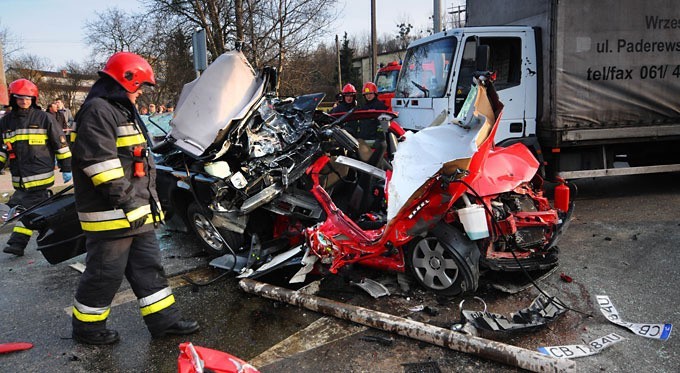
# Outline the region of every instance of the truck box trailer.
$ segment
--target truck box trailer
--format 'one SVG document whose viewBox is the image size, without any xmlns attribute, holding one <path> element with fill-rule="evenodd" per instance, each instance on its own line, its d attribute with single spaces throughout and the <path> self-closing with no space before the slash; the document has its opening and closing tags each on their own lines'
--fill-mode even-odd
<svg viewBox="0 0 680 373">
<path fill-rule="evenodd" d="M 443 122 L 457 114 L 468 90 L 471 74 L 480 64 L 479 46 L 488 46 L 488 67 L 498 75 L 496 85 L 504 105 L 503 123 L 496 137 L 497 143 L 524 142 L 532 145 L 550 175 L 572 178 L 673 171 L 680 170 L 680 36 L 680 11 L 672 0 L 569 0 L 471 0 L 467 2 L 467 22 L 464 28 L 448 30 L 414 42 L 409 46 L 400 74 L 393 106 L 403 127 L 415 130 Z"/>
</svg>

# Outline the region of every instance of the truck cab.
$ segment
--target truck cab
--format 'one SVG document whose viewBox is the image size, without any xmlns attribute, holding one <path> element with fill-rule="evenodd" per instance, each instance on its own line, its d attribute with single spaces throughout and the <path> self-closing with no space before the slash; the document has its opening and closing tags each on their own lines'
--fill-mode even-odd
<svg viewBox="0 0 680 373">
<path fill-rule="evenodd" d="M 378 89 L 378 99 L 384 103 L 388 108 L 388 110 L 392 110 L 391 102 L 395 95 L 395 91 L 399 72 L 402 64 L 398 61 L 393 61 L 382 67 L 378 70 L 375 79 L 375 83 Z"/>
<path fill-rule="evenodd" d="M 413 131 L 448 122 L 458 114 L 472 84 L 472 76 L 479 64 L 478 46 L 488 46 L 488 69 L 496 73 L 496 87 L 501 100 L 505 105 L 499 128 L 495 138 L 497 143 L 510 139 L 528 137 L 536 134 L 536 104 L 535 100 L 538 80 L 534 29 L 525 26 L 475 27 L 454 29 L 435 34 L 414 42 L 408 47 L 397 82 L 395 96 L 392 100 L 393 110 L 399 113 L 398 121 L 402 127 Z"/>
</svg>

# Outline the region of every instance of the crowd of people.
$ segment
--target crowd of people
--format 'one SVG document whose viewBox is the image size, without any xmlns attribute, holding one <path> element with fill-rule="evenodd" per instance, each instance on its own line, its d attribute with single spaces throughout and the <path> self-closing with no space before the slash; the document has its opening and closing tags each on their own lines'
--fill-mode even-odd
<svg viewBox="0 0 680 373">
<path fill-rule="evenodd" d="M 144 115 L 151 116 L 166 113 L 174 113 L 174 106 L 171 102 L 165 105 L 156 105 L 152 103 L 147 106 L 146 105 L 138 106 L 138 110 L 140 115 Z"/>
</svg>

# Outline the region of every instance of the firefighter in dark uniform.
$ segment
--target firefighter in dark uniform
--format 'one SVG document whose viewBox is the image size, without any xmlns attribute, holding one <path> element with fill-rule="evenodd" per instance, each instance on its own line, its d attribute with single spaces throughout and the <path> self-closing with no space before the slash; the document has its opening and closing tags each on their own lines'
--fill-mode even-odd
<svg viewBox="0 0 680 373">
<path fill-rule="evenodd" d="M 385 136 L 379 122 L 374 119 L 365 119 L 359 121 L 356 136 L 357 138 L 372 141 L 383 141 Z M 388 110 L 387 106 L 377 98 L 377 86 L 372 82 L 366 82 L 362 89 L 362 93 L 365 103 L 357 109 L 360 110 Z"/>
<path fill-rule="evenodd" d="M 362 94 L 364 97 L 365 103 L 358 110 L 388 110 L 388 108 L 382 101 L 378 99 L 378 92 L 376 84 L 372 82 L 366 82 L 362 89 Z"/>
<path fill-rule="evenodd" d="M 343 113 L 355 108 L 357 104 L 356 97 L 357 92 L 355 87 L 349 83 L 343 87 L 341 94 L 342 100 L 335 105 L 331 110 L 330 113 Z"/>
<path fill-rule="evenodd" d="M 162 216 L 155 185 L 156 174 L 154 161 L 148 150 L 148 137 L 135 105 L 144 85 L 155 85 L 153 70 L 146 60 L 131 52 L 119 52 L 110 57 L 76 117 L 77 131 L 72 133 L 75 194 L 79 220 L 86 237 L 86 267 L 76 291 L 72 316 L 73 338 L 78 342 L 88 344 L 112 344 L 120 340 L 117 331 L 105 327 L 113 298 L 125 276 L 138 300 L 141 314 L 153 338 L 195 333 L 200 328 L 196 321 L 182 319 L 171 290 L 163 273 L 158 243 L 154 230 L 161 220 Z"/>
<path fill-rule="evenodd" d="M 59 164 L 65 181 L 70 181 L 71 161 L 71 153 L 63 133 L 54 118 L 37 106 L 37 101 L 39 93 L 36 85 L 27 79 L 19 79 L 8 85 L 9 100 L 12 110 L 0 119 L 0 130 L 2 134 L 2 149 L 0 149 L 0 170 L 9 160 L 9 166 L 12 176 L 12 184 L 15 190 L 8 203 L 9 207 L 20 206 L 28 208 L 49 197 L 48 188 L 54 184 L 54 174 L 55 156 Z M 22 256 L 33 232 L 18 221 L 3 252 Z"/>
</svg>

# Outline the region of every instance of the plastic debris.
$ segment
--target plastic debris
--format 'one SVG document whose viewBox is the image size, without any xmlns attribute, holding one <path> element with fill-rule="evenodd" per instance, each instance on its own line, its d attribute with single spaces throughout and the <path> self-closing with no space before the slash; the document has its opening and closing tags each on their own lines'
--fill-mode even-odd
<svg viewBox="0 0 680 373">
<path fill-rule="evenodd" d="M 479 311 L 461 310 L 463 317 L 476 328 L 479 329 L 497 332 L 520 331 L 526 331 L 536 329 L 542 327 L 555 320 L 561 315 L 566 312 L 566 308 L 553 301 L 554 297 L 547 298 L 542 295 L 538 295 L 532 302 L 528 308 L 522 309 L 512 314 L 508 317 L 502 315 L 484 311 Z"/>
<path fill-rule="evenodd" d="M 561 273 L 559 278 L 565 282 L 570 283 L 574 280 L 572 278 L 564 273 Z"/>
<path fill-rule="evenodd" d="M 363 278 L 360 282 L 356 283 L 357 282 L 351 282 L 351 284 L 359 287 L 365 291 L 374 298 L 378 298 L 383 296 L 390 295 L 389 290 L 382 284 L 374 280 L 367 278 Z"/>
<path fill-rule="evenodd" d="M 7 343 L 0 343 L 0 354 L 2 354 L 12 352 L 25 350 L 29 349 L 33 347 L 33 343 L 23 342 L 11 342 Z"/>
<path fill-rule="evenodd" d="M 178 373 L 202 373 L 207 372 L 234 373 L 259 373 L 258 370 L 246 362 L 228 353 L 203 347 L 195 346 L 190 342 L 184 342 L 179 345 L 180 353 L 178 359 Z"/>
</svg>

